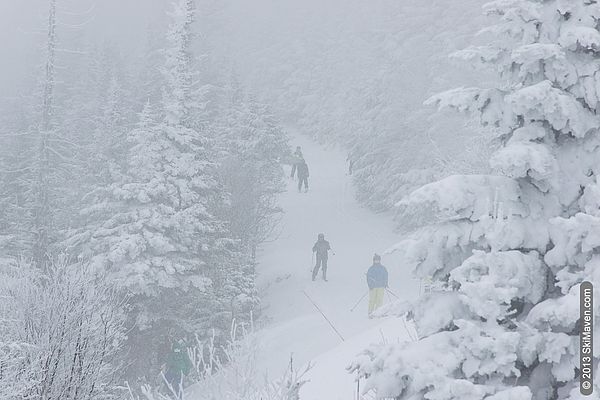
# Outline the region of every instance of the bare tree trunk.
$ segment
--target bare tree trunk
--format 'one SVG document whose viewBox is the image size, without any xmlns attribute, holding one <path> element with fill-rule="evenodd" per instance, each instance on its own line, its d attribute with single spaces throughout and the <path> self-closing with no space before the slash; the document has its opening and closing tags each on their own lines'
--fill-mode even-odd
<svg viewBox="0 0 600 400">
<path fill-rule="evenodd" d="M 50 171 L 49 140 L 53 107 L 53 102 L 55 82 L 55 57 L 57 40 L 56 35 L 56 6 L 57 0 L 50 0 L 50 5 L 48 23 L 47 54 L 43 95 L 42 116 L 39 132 L 38 165 L 38 174 L 36 180 L 36 203 L 34 207 L 34 229 L 35 239 L 33 251 L 34 258 L 38 266 L 45 269 L 48 263 L 49 232 L 50 226 L 50 209 L 49 198 L 50 184 L 49 179 Z"/>
</svg>

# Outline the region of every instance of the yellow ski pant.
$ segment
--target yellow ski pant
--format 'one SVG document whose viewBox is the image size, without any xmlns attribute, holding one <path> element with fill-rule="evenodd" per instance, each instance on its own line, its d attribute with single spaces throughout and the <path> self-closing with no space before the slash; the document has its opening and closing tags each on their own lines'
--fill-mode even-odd
<svg viewBox="0 0 600 400">
<path fill-rule="evenodd" d="M 369 304 L 368 313 L 370 314 L 382 305 L 383 303 L 385 288 L 374 288 L 369 290 Z"/>
</svg>

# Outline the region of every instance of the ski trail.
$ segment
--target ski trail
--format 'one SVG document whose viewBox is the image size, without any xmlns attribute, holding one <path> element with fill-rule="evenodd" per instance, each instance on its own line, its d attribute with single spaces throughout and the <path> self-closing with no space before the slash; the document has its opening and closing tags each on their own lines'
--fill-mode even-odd
<svg viewBox="0 0 600 400">
<path fill-rule="evenodd" d="M 367 296 L 353 312 L 349 311 L 367 290 L 365 274 L 375 252 L 381 253 L 400 239 L 394 232 L 390 215 L 373 213 L 356 202 L 350 176 L 347 175 L 346 155 L 336 149 L 322 147 L 306 137 L 296 134 L 290 144 L 301 146 L 310 171 L 309 193 L 298 193 L 295 181 L 289 181 L 287 191 L 280 196 L 280 204 L 284 210 L 278 235 L 274 240 L 263 245 L 258 256 L 257 283 L 261 298 L 266 325 L 259 334 L 265 350 L 259 366 L 272 377 L 278 376 L 289 364 L 290 353 L 296 366 L 319 360 L 318 356 L 328 352 L 336 354 L 336 347 L 358 351 L 370 341 L 381 341 L 381 336 L 376 326 L 390 322 L 367 318 Z M 418 282 L 410 278 L 410 271 L 401 268 L 397 255 L 383 256 L 382 263 L 389 269 L 390 289 L 402 299 L 412 299 L 418 297 Z M 313 262 L 311 247 L 321 231 L 330 242 L 335 255 L 329 255 L 328 282 L 322 281 L 320 273 L 315 283 L 310 280 Z M 355 354 L 347 354 L 347 359 L 338 359 L 339 384 L 349 377 L 343 369 Z M 344 342 L 306 297 L 304 291 L 314 301 L 343 337 Z M 350 344 L 355 336 L 364 332 L 355 348 Z M 311 393 L 310 388 L 318 379 L 313 379 L 302 392 Z M 331 361 L 321 361 L 322 365 L 332 369 Z M 312 375 L 321 368 L 317 363 Z M 392 299 L 386 294 L 386 303 Z M 314 400 L 309 396 L 301 400 Z M 389 335 L 395 335 L 392 329 Z"/>
</svg>

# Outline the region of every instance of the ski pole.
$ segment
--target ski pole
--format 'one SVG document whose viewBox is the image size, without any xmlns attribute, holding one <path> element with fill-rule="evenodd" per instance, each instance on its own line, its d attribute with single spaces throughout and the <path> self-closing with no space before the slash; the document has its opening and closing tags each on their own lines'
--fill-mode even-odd
<svg viewBox="0 0 600 400">
<path fill-rule="evenodd" d="M 361 302 L 366 296 L 369 292 L 368 289 L 364 294 L 358 301 L 351 309 L 350 311 L 353 312 L 354 310 Z"/>
<path fill-rule="evenodd" d="M 415 338 L 411 332 L 410 332 L 406 323 L 406 319 L 405 315 L 402 319 L 403 324 L 406 332 L 412 341 L 415 342 L 419 340 L 418 337 L 418 332 L 417 334 L 417 338 Z"/>
<path fill-rule="evenodd" d="M 399 297 L 390 290 L 388 289 L 390 288 L 386 288 L 386 291 L 393 296 L 398 299 L 400 299 Z"/>
<path fill-rule="evenodd" d="M 312 299 L 306 292 L 307 291 L 302 290 L 303 293 L 320 313 L 332 328 L 342 341 L 346 341 L 343 337 L 335 327 L 333 324 L 326 316 Z"/>
</svg>

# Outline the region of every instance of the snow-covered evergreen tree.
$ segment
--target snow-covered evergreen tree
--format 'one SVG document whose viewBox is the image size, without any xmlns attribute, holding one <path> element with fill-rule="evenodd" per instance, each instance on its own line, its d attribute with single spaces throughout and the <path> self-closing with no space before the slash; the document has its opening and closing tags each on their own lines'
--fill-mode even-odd
<svg viewBox="0 0 600 400">
<path fill-rule="evenodd" d="M 486 13 L 497 17 L 498 23 L 485 30 L 491 34 L 491 45 L 468 48 L 455 56 L 491 66 L 502 77 L 502 84 L 492 88 L 460 88 L 435 96 L 428 102 L 478 114 L 482 124 L 497 127 L 501 145 L 489 160 L 497 175 L 452 176 L 418 189 L 399 203 L 405 217 L 416 225 L 427 225 L 398 246 L 419 276 L 432 276 L 452 290 L 429 293 L 411 307 L 421 340 L 397 345 L 382 345 L 371 348 L 354 366 L 367 378 L 367 389 L 375 388 L 379 396 L 398 396 L 403 399 L 579 399 L 579 283 L 591 279 L 598 264 L 599 236 L 595 233 L 599 222 L 600 124 L 600 33 L 598 29 L 600 5 L 594 0 L 494 1 L 484 6 Z M 597 373 L 599 349 L 595 349 L 594 369 Z"/>
<path fill-rule="evenodd" d="M 84 209 L 90 224 L 73 241 L 83 245 L 82 256 L 90 258 L 95 267 L 105 271 L 125 289 L 132 293 L 132 314 L 136 328 L 130 339 L 138 365 L 132 366 L 132 371 L 154 372 L 162 362 L 159 346 L 168 345 L 167 335 L 207 335 L 212 329 L 227 330 L 232 317 L 232 303 L 238 292 L 235 284 L 231 284 L 231 272 L 241 263 L 235 241 L 230 238 L 227 222 L 215 214 L 221 204 L 227 201 L 226 194 L 217 181 L 216 165 L 212 158 L 211 141 L 206 129 L 196 122 L 202 119 L 202 89 L 194 86 L 195 62 L 190 49 L 194 8 L 194 1 L 185 0 L 175 4 L 167 37 L 168 46 L 165 52 L 163 99 L 160 108 L 147 104 L 140 115 L 137 127 L 127 134 L 126 161 L 123 165 L 114 164 L 108 184 L 98 187 L 90 196 L 92 205 Z"/>
<path fill-rule="evenodd" d="M 171 21 L 166 38 L 166 48 L 164 52 L 164 65 L 162 72 L 165 85 L 163 89 L 163 105 L 165 116 L 165 122 L 174 126 L 179 125 L 199 129 L 198 119 L 202 120 L 201 112 L 203 107 L 202 88 L 198 87 L 197 81 L 198 77 L 196 61 L 192 52 L 193 27 L 196 9 L 195 0 L 182 0 L 173 3 L 173 9 L 169 14 Z"/>
<path fill-rule="evenodd" d="M 27 126 L 31 122 L 29 118 L 23 118 L 23 120 L 12 124 L 7 121 L 3 121 L 1 147 L 2 171 L 0 175 L 1 188 L 0 195 L 0 204 L 2 208 L 0 215 L 0 235 L 2 243 L 0 247 L 2 256 L 15 257 L 24 252 L 31 254 L 33 236 L 31 232 L 31 186 L 33 170 L 32 164 L 35 154 L 33 150 L 35 143 L 35 131 Z"/>
<path fill-rule="evenodd" d="M 32 257 L 40 267 L 44 267 L 46 260 L 64 250 L 61 245 L 66 236 L 66 231 L 73 226 L 73 219 L 79 209 L 90 169 L 95 172 L 100 168 L 97 162 L 92 169 L 85 167 L 90 158 L 86 158 L 87 142 L 97 114 L 93 106 L 99 102 L 99 93 L 89 90 L 89 76 L 83 73 L 77 74 L 73 71 L 79 67 L 80 54 L 68 56 L 69 49 L 58 48 L 58 20 L 62 17 L 55 1 L 48 1 L 47 35 L 44 46 L 44 72 L 37 83 L 38 88 L 31 97 L 25 97 L 20 107 L 22 118 L 7 114 L 6 119 L 14 121 L 3 127 L 4 133 L 0 139 L 0 156 L 7 164 L 1 174 L 2 186 L 7 189 L 0 194 L 4 206 L 0 221 L 0 231 L 11 238 L 1 250 L 12 256 Z M 61 62 L 70 68 L 55 68 L 58 56 Z M 63 43 L 61 47 L 68 47 L 69 43 Z"/>
<path fill-rule="evenodd" d="M 278 207 L 276 195 L 283 190 L 283 173 L 281 162 L 290 152 L 286 134 L 268 108 L 247 95 L 234 78 L 219 93 L 216 104 L 218 117 L 213 126 L 215 144 L 214 148 L 215 160 L 219 165 L 216 177 L 223 191 L 224 201 L 215 208 L 215 214 L 227 222 L 228 230 L 235 241 L 236 257 L 222 267 L 226 278 L 218 288 L 218 298 L 231 300 L 228 308 L 238 321 L 246 321 L 258 305 L 258 300 L 255 279 L 256 251 L 258 246 L 271 237 L 278 221 L 277 216 L 283 211 Z"/>
<path fill-rule="evenodd" d="M 283 174 L 281 163 L 289 154 L 289 145 L 285 133 L 266 105 L 260 103 L 245 93 L 234 77 L 224 91 L 221 107 L 221 115 L 217 124 L 218 155 L 220 164 L 219 175 L 225 189 L 229 194 L 229 201 L 223 211 L 230 222 L 230 227 L 235 238 L 240 240 L 242 245 L 254 258 L 257 246 L 269 237 L 275 224 L 275 217 L 282 211 L 276 204 L 276 195 L 283 190 Z"/>
<path fill-rule="evenodd" d="M 128 100 L 126 85 L 123 80 L 125 73 L 119 66 L 119 57 L 117 51 L 110 45 L 100 50 L 92 48 L 88 57 L 83 57 L 71 68 L 87 72 L 76 73 L 77 78 L 72 79 L 62 104 L 59 122 L 70 141 L 70 148 L 66 148 L 72 156 L 68 171 L 68 179 L 60 188 L 69 193 L 68 206 L 63 204 L 60 209 L 71 211 L 63 223 L 62 240 L 57 247 L 75 255 L 72 245 L 78 238 L 78 231 L 90 222 L 79 211 L 88 207 L 97 200 L 93 195 L 96 188 L 108 185 L 126 162 L 127 142 L 125 133 L 130 129 L 137 117 Z"/>
</svg>

